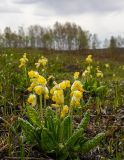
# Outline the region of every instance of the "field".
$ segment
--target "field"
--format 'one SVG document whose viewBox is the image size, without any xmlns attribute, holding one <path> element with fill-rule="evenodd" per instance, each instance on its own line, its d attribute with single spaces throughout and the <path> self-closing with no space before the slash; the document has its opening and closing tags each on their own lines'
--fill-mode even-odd
<svg viewBox="0 0 124 160">
<path fill-rule="evenodd" d="M 42 51 L 39 49 L 0 49 L 0 159 L 22 159 L 20 160 L 29 159 L 58 159 L 65 160 L 63 159 L 106 160 L 112 159 L 119 160 L 124 159 L 124 54 L 116 52 L 112 52 L 101 53 L 97 50 L 89 50 L 86 52 L 79 51 L 74 53 L 53 51 Z M 39 58 L 41 61 L 37 62 Z"/>
</svg>

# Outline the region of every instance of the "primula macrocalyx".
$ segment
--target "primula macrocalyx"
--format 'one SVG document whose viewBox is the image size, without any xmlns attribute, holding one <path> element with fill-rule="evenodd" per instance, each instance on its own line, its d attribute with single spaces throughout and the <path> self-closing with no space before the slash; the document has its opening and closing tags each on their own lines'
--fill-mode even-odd
<svg viewBox="0 0 124 160">
<path fill-rule="evenodd" d="M 64 80 L 66 81 L 61 82 L 59 85 L 61 89 L 65 89 L 69 87 L 70 87 L 70 81 L 68 80 Z"/>
<path fill-rule="evenodd" d="M 77 80 L 72 84 L 71 89 L 73 91 L 78 90 L 83 92 L 84 90 L 82 84 L 79 80 Z"/>
<path fill-rule="evenodd" d="M 85 70 L 82 74 L 83 77 L 87 77 L 85 76 L 89 75 L 89 71 L 87 70 Z"/>
<path fill-rule="evenodd" d="M 65 80 L 66 86 L 68 89 L 71 85 L 69 80 Z"/>
<path fill-rule="evenodd" d="M 47 87 L 44 87 L 44 97 L 45 99 L 49 99 L 49 91 Z"/>
<path fill-rule="evenodd" d="M 62 88 L 61 89 L 59 84 L 55 84 L 55 85 L 50 91 L 51 94 L 55 93 L 53 92 L 57 90 L 61 90 Z"/>
<path fill-rule="evenodd" d="M 26 54 L 25 52 L 22 58 L 21 57 L 19 61 L 20 61 L 19 69 L 20 68 L 22 67 L 25 66 L 28 61 L 27 56 L 26 58 Z"/>
<path fill-rule="evenodd" d="M 34 71 L 32 70 L 28 72 L 29 79 L 30 78 L 37 78 L 39 75 L 40 74 L 36 71 Z"/>
<path fill-rule="evenodd" d="M 99 70 L 99 65 L 96 70 L 97 70 L 96 77 L 99 78 L 101 77 L 102 79 L 103 75 L 102 71 Z"/>
<path fill-rule="evenodd" d="M 74 90 L 71 94 L 71 96 L 75 96 L 75 98 L 79 98 L 79 100 L 82 96 L 82 92 L 77 90 L 75 92 Z"/>
<path fill-rule="evenodd" d="M 111 66 L 109 64 L 105 64 L 105 67 L 108 68 Z"/>
<path fill-rule="evenodd" d="M 33 82 L 32 82 L 30 86 L 29 86 L 27 90 L 30 92 L 34 89 L 35 86 L 37 86 L 37 83 Z"/>
<path fill-rule="evenodd" d="M 80 101 L 82 97 L 83 93 L 79 91 L 74 91 L 71 93 L 71 97 L 72 96 L 70 105 L 73 106 L 80 106 Z"/>
<path fill-rule="evenodd" d="M 68 113 L 69 109 L 69 108 L 66 104 L 63 108 L 63 112 L 66 113 Z"/>
<path fill-rule="evenodd" d="M 49 94 L 48 96 L 49 92 L 49 91 L 47 87 L 42 85 L 39 85 L 35 87 L 34 90 L 37 95 L 41 95 L 44 94 L 44 98 L 47 99 L 49 98 Z"/>
<path fill-rule="evenodd" d="M 35 93 L 38 95 L 40 95 L 44 93 L 44 87 L 40 85 L 38 87 L 37 85 L 34 89 Z"/>
<path fill-rule="evenodd" d="M 36 95 L 34 94 L 30 94 L 27 100 L 27 102 L 33 106 L 37 105 L 36 104 L 37 98 L 36 100 Z"/>
<path fill-rule="evenodd" d="M 92 66 L 87 66 L 86 70 L 82 73 L 82 75 L 83 77 L 88 76 L 90 75 L 91 77 L 90 73 L 91 73 Z"/>
<path fill-rule="evenodd" d="M 55 103 L 60 105 L 64 104 L 64 95 L 63 90 L 55 90 L 53 94 L 52 99 Z"/>
<path fill-rule="evenodd" d="M 64 80 L 63 82 L 62 82 L 59 84 L 61 89 L 66 89 L 66 84 Z"/>
<path fill-rule="evenodd" d="M 48 63 L 48 59 L 42 56 L 38 61 L 36 64 L 35 62 L 36 68 L 39 68 L 41 64 L 44 68 L 47 64 Z"/>
<path fill-rule="evenodd" d="M 60 114 L 61 118 L 62 118 L 66 117 L 64 116 L 69 112 L 69 108 L 66 104 L 63 108 L 62 112 L 61 110 L 61 116 Z"/>
<path fill-rule="evenodd" d="M 80 72 L 75 72 L 74 74 L 74 78 L 75 80 L 79 78 L 79 76 Z"/>
<path fill-rule="evenodd" d="M 97 71 L 96 75 L 98 79 L 99 78 L 101 77 L 102 78 L 103 77 L 103 73 L 101 71 Z"/>
<path fill-rule="evenodd" d="M 59 108 L 61 106 L 57 104 L 55 104 L 50 105 L 54 108 Z"/>
<path fill-rule="evenodd" d="M 92 55 L 88 55 L 86 59 L 86 62 L 90 64 L 91 63 L 93 62 L 92 57 Z"/>
<path fill-rule="evenodd" d="M 46 94 L 44 94 L 44 99 L 49 99 L 49 94 L 44 93 Z"/>
<path fill-rule="evenodd" d="M 47 83 L 46 79 L 44 77 L 40 75 L 39 75 L 37 79 L 36 78 L 37 82 L 38 83 L 44 85 L 48 84 Z"/>
</svg>

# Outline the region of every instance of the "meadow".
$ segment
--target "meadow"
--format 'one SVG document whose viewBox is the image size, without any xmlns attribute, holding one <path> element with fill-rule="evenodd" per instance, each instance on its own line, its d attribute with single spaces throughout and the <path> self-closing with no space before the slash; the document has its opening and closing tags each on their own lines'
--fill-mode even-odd
<svg viewBox="0 0 124 160">
<path fill-rule="evenodd" d="M 120 160 L 124 159 L 124 54 L 116 52 L 105 53 L 101 53 L 97 50 L 89 50 L 84 53 L 81 51 L 75 52 L 43 51 L 40 49 L 1 49 L 0 50 L 0 159 L 33 159 L 53 159 L 62 160 L 66 159 L 103 160 L 107 160 L 111 159 Z"/>
</svg>

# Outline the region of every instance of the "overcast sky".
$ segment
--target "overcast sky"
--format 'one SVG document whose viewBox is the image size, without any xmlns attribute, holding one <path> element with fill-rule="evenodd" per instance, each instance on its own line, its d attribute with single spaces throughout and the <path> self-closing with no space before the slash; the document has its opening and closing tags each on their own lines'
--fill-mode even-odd
<svg viewBox="0 0 124 160">
<path fill-rule="evenodd" d="M 35 24 L 39 24 L 43 26 L 51 26 L 57 21 L 64 23 L 65 21 L 74 22 L 79 25 L 85 30 L 89 30 L 92 33 L 97 33 L 101 39 L 108 37 L 111 35 L 115 35 L 116 36 L 120 34 L 120 35 L 124 37 L 124 0 L 70 0 L 0 0 L 0 29 L 2 29 L 3 30 L 5 26 L 10 26 L 14 29 L 17 29 L 19 25 L 20 26 L 28 27 L 30 25 Z"/>
</svg>

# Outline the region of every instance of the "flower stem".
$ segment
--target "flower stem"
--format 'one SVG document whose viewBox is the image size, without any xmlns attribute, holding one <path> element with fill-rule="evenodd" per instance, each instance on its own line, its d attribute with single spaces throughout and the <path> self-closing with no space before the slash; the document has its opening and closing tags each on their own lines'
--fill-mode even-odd
<svg viewBox="0 0 124 160">
<path fill-rule="evenodd" d="M 42 95 L 38 96 L 40 97 L 40 104 L 39 108 L 41 120 L 43 120 L 43 114 L 42 101 Z"/>
</svg>

